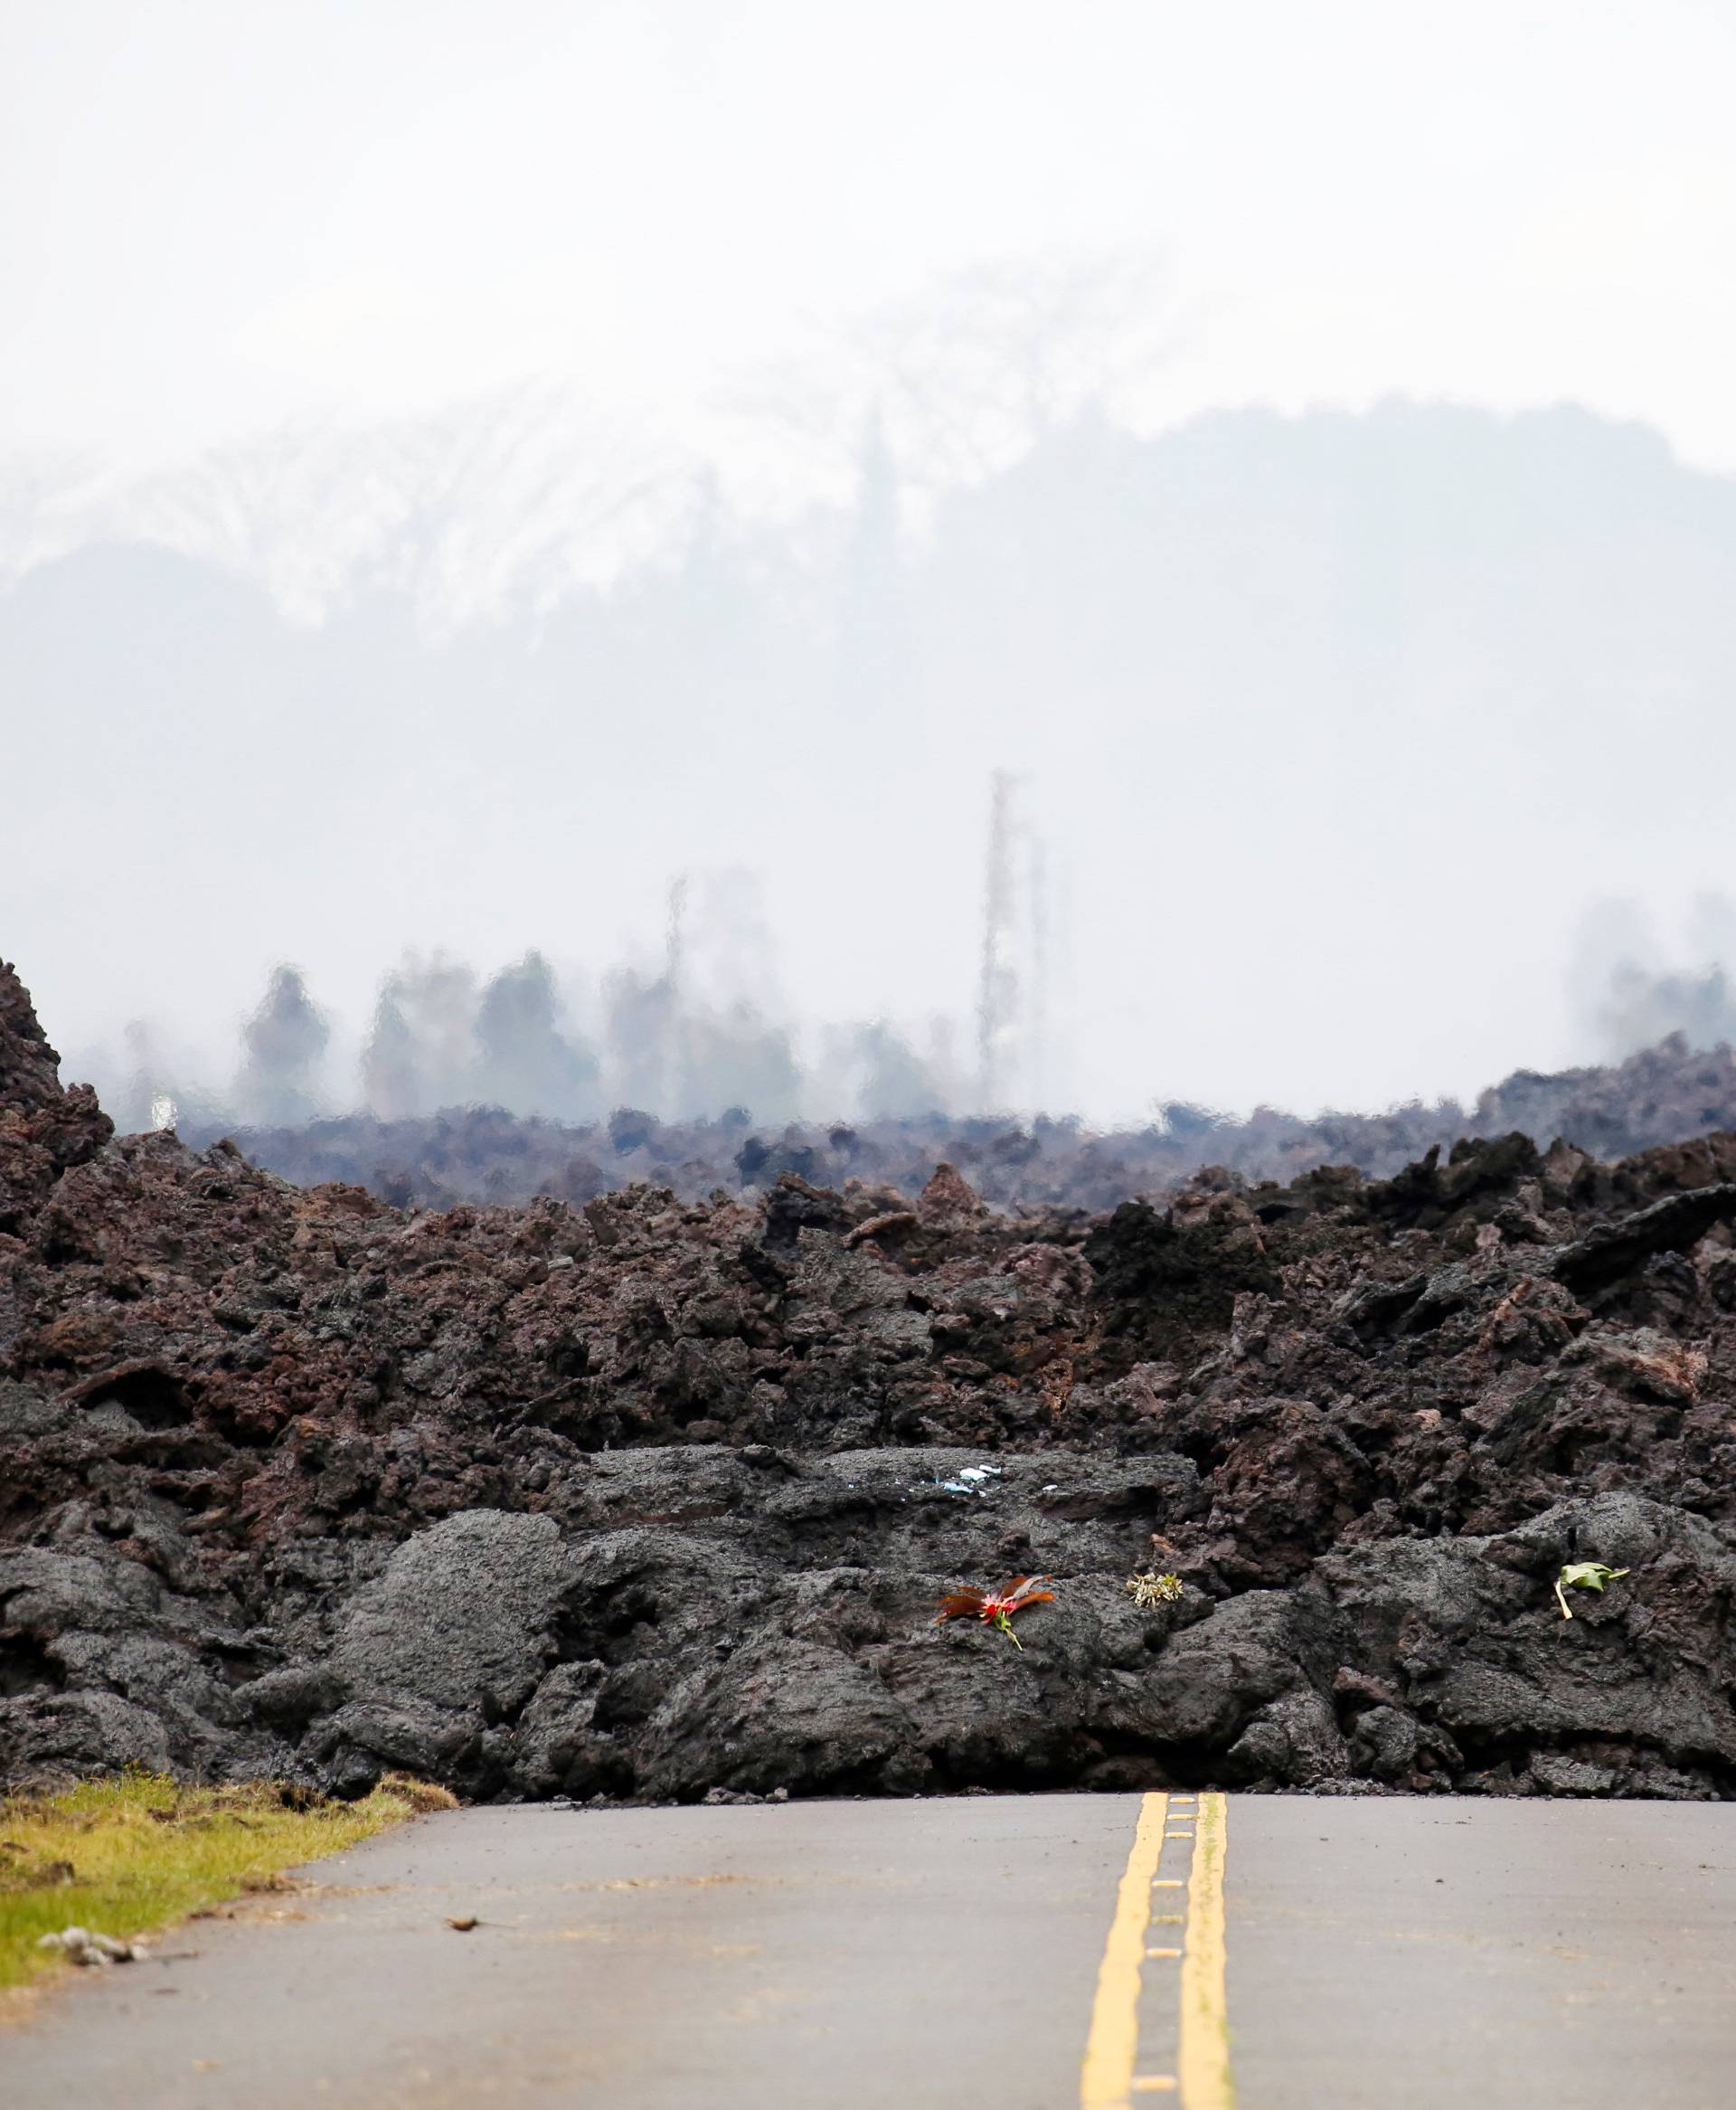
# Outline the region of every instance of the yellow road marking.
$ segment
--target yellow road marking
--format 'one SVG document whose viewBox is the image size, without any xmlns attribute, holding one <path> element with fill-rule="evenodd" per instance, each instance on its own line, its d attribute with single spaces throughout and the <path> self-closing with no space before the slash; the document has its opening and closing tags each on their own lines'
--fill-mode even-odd
<svg viewBox="0 0 1736 2110">
<path fill-rule="evenodd" d="M 1102 1955 L 1080 2079 L 1080 2110 L 1123 2110 L 1130 2096 L 1137 2043 L 1137 2011 L 1143 1948 L 1155 1874 L 1163 1848 L 1168 1797 L 1158 1792 L 1143 1796 L 1133 1843 L 1118 1889 L 1116 1909 Z"/>
<path fill-rule="evenodd" d="M 1169 1799 L 1160 1793 L 1145 1795 L 1102 1958 L 1081 2074 L 1080 2110 L 1131 2110 L 1131 2097 L 1142 2094 L 1177 2093 L 1184 2110 L 1235 2110 L 1225 2000 L 1225 1924 L 1223 1882 L 1227 1832 L 1226 1802 L 1222 1793 L 1201 1793 L 1195 1831 L 1166 1830 Z M 1142 1964 L 1147 1959 L 1179 1960 L 1179 2033 L 1176 2074 L 1136 2074 Z M 1183 1886 L 1183 1879 L 1155 1875 L 1168 1839 L 1193 1840 L 1186 1915 L 1152 1912 L 1153 1892 Z M 1146 1946 L 1146 1929 L 1154 1924 L 1185 1926 L 1181 1947 Z"/>
<path fill-rule="evenodd" d="M 1225 1933 L 1223 1885 L 1227 1832 L 1225 1800 L 1222 1793 L 1203 1793 L 1190 1880 L 1184 1955 L 1181 1970 L 1178 2075 L 1184 2110 L 1235 2110 L 1235 2091 L 1231 2067 L 1225 1992 Z"/>
</svg>

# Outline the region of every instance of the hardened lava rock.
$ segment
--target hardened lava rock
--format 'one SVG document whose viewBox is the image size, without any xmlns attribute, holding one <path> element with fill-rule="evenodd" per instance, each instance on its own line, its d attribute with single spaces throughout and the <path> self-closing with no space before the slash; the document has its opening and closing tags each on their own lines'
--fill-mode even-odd
<svg viewBox="0 0 1736 2110">
<path fill-rule="evenodd" d="M 760 1195 L 690 1202 L 647 1185 L 572 1203 L 403 1211 L 350 1184 L 296 1187 L 221 1142 L 195 1153 L 167 1133 L 117 1139 L 88 1091 L 65 1090 L 17 978 L 0 969 L 0 1776 L 24 1782 L 137 1764 L 203 1778 L 272 1774 L 351 1794 L 399 1766 L 476 1797 L 651 1798 L 1213 1784 L 1316 1791 L 1710 1796 L 1735 1793 L 1736 1137 L 1720 1134 L 1613 1163 L 1510 1135 L 1429 1156 L 1382 1183 L 1339 1166 L 1257 1187 L 1223 1169 L 1102 1216 L 995 1214 L 949 1167 L 918 1193 L 779 1173 Z M 933 1617 L 944 1594 L 1049 1577 L 1014 1630 Z M 1552 1582 L 1578 1559 L 1630 1571 L 1561 1618 Z M 1135 1574 L 1177 1578 L 1136 1602 Z"/>
</svg>

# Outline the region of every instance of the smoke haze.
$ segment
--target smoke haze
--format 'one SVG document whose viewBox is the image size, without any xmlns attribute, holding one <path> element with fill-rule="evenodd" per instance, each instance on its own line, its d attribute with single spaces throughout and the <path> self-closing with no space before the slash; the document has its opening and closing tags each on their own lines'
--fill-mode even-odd
<svg viewBox="0 0 1736 2110">
<path fill-rule="evenodd" d="M 1058 35 L 1034 5 L 816 11 L 784 0 L 305 8 L 68 0 L 0 25 L 1 929 L 59 1045 L 143 1121 L 163 1099 L 282 1123 L 312 1108 L 495 1103 L 589 1120 L 598 1108 L 823 1119 L 995 1106 L 1139 1124 L 1157 1104 L 1376 1108 L 1632 1051 L 1667 1031 L 1726 1037 L 1732 935 L 1693 906 L 1729 894 L 1736 535 L 1731 22 L 1718 8 L 1470 5 L 1443 41 L 1432 18 L 1359 0 L 1176 12 L 1109 1 Z"/>
</svg>

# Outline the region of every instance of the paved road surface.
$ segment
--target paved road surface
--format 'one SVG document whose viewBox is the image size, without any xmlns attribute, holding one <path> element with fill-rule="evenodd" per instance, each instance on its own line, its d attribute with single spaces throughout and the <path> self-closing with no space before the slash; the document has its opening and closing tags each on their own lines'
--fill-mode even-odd
<svg viewBox="0 0 1736 2110">
<path fill-rule="evenodd" d="M 163 2110 L 571 2105 L 621 2110 L 1118 2110 L 1165 2100 L 1206 2110 L 1523 2110 L 1579 2103 L 1638 2110 L 1725 2110 L 1736 2098 L 1736 1806 L 1246 1798 L 1035 1797 L 643 1812 L 495 1809 L 436 1816 L 316 1867 L 308 1888 L 166 1936 L 149 1963 L 79 1978 L 0 2036 L 0 2102 L 9 2110 Z"/>
</svg>

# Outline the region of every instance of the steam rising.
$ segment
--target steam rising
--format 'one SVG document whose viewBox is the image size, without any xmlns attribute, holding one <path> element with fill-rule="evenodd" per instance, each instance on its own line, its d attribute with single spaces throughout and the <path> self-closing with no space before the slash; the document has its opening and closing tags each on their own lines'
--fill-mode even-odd
<svg viewBox="0 0 1736 2110">
<path fill-rule="evenodd" d="M 1730 971 L 1736 967 L 1736 902 L 1716 893 L 1703 893 L 1695 899 L 1675 945 L 1660 940 L 1653 918 L 1632 900 L 1608 900 L 1595 904 L 1583 918 L 1571 985 L 1582 1035 L 1601 1059 L 1618 1062 L 1676 1034 L 1692 1048 L 1709 1049 L 1736 1043 L 1736 989 Z"/>
</svg>

